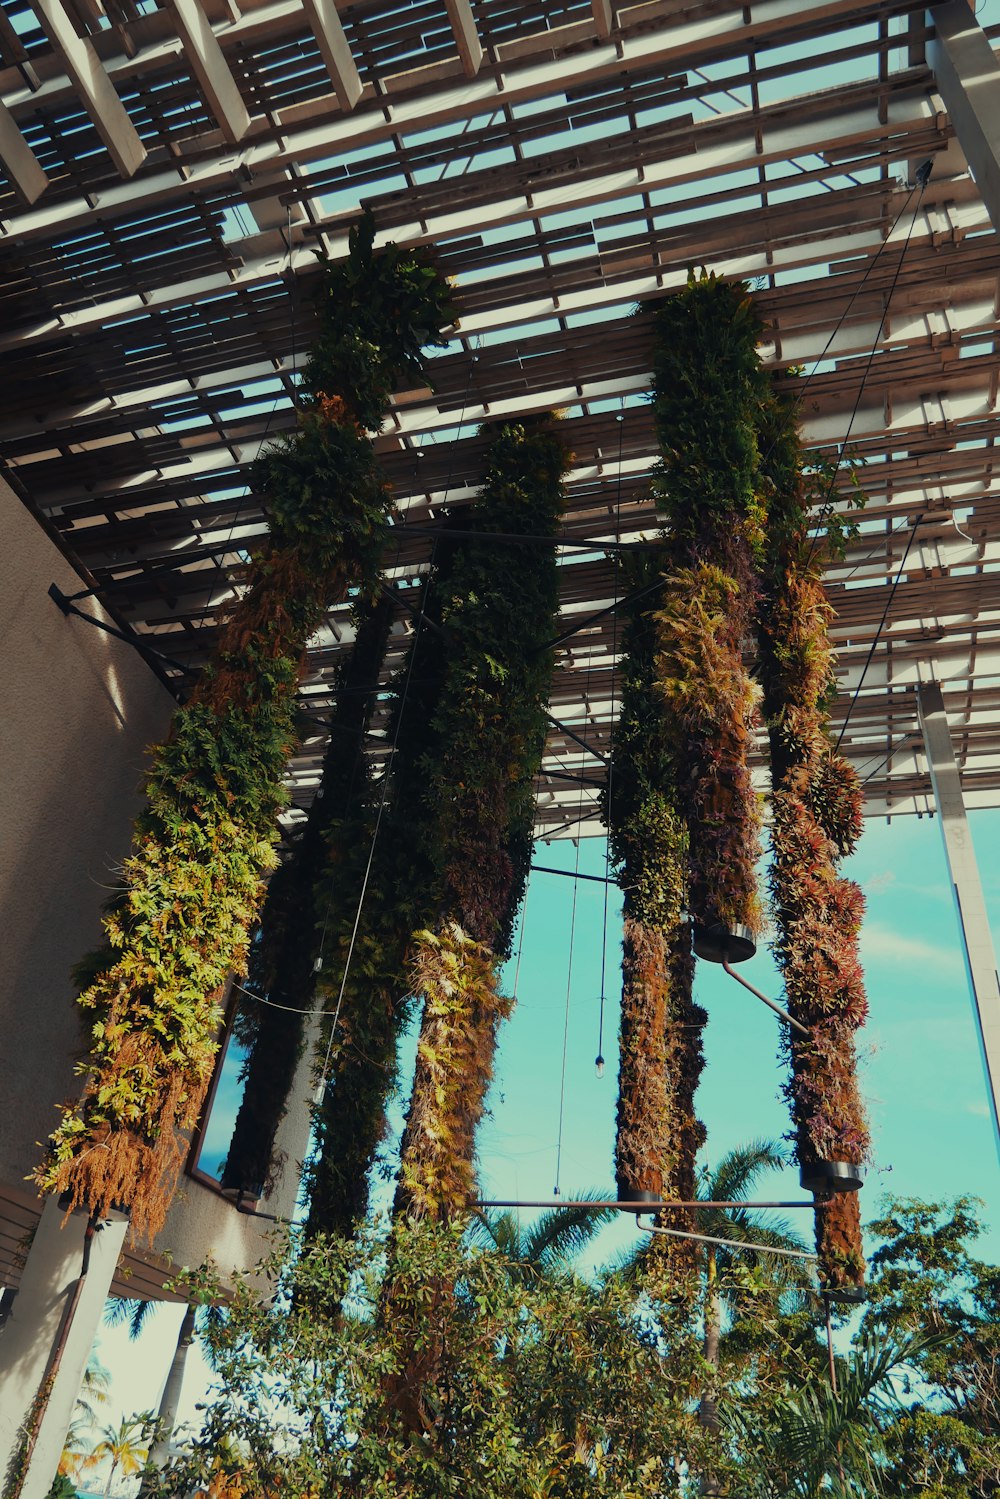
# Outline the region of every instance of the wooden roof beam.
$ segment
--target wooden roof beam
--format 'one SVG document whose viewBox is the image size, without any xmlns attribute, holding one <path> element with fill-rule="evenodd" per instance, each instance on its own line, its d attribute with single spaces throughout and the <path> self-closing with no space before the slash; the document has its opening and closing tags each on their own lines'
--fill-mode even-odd
<svg viewBox="0 0 1000 1499">
<path fill-rule="evenodd" d="M 478 74 L 483 61 L 484 53 L 469 0 L 444 0 L 464 70 L 467 76 L 474 77 Z"/>
<path fill-rule="evenodd" d="M 131 178 L 144 161 L 147 153 L 90 39 L 79 36 L 61 0 L 35 0 L 35 8 L 55 50 L 60 57 L 87 113 L 93 122 L 119 173 L 124 178 Z"/>
<path fill-rule="evenodd" d="M 249 129 L 251 118 L 207 16 L 198 0 L 170 0 L 170 7 L 187 60 L 200 86 L 210 110 L 226 139 L 233 143 L 240 141 Z"/>
<path fill-rule="evenodd" d="M 591 0 L 594 21 L 597 33 L 602 39 L 606 39 L 610 36 L 614 26 L 614 14 L 612 6 L 612 0 Z"/>
<path fill-rule="evenodd" d="M 0 100 L 0 161 L 19 195 L 29 205 L 36 201 L 47 186 L 48 178 L 8 110 Z"/>
<path fill-rule="evenodd" d="M 303 6 L 333 85 L 339 104 L 344 111 L 352 110 L 362 95 L 363 85 L 349 46 L 334 0 L 303 0 Z"/>
</svg>

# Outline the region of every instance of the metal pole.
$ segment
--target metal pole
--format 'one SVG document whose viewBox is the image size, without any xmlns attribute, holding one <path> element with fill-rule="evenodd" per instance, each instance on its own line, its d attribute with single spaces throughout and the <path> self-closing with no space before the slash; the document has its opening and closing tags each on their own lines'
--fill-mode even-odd
<svg viewBox="0 0 1000 1499">
<path fill-rule="evenodd" d="M 933 682 L 919 686 L 917 707 L 959 923 L 969 988 L 972 998 L 997 1146 L 1000 1155 L 1000 1120 L 997 1095 L 1000 1088 L 1000 984 L 993 941 L 984 900 L 981 879 L 968 824 L 959 769 L 952 744 L 940 684 Z"/>
<path fill-rule="evenodd" d="M 807 1037 L 811 1034 L 810 1030 L 799 1022 L 775 1002 L 758 990 L 733 969 L 725 959 L 721 965 L 726 973 L 744 987 L 788 1024 Z"/>
<path fill-rule="evenodd" d="M 574 1210 L 585 1209 L 601 1210 L 614 1208 L 626 1212 L 652 1214 L 671 1208 L 721 1208 L 764 1209 L 815 1208 L 825 1206 L 821 1200 L 795 1201 L 747 1201 L 659 1200 L 642 1202 L 613 1200 L 591 1201 L 558 1200 L 480 1200 L 469 1203 L 468 1207 L 474 1210 L 504 1208 Z"/>
<path fill-rule="evenodd" d="M 654 1226 L 639 1225 L 640 1230 L 651 1235 L 660 1235 L 689 1240 L 735 1249 L 744 1249 L 784 1257 L 800 1259 L 814 1262 L 818 1259 L 817 1255 L 804 1251 L 776 1247 L 744 1241 L 725 1239 L 702 1234 Z"/>
</svg>

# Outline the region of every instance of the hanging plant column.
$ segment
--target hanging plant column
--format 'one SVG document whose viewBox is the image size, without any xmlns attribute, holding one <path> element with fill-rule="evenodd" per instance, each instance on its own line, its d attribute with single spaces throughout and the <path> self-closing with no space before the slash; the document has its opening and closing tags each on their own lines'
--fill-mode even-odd
<svg viewBox="0 0 1000 1499">
<path fill-rule="evenodd" d="M 275 817 L 283 801 L 282 774 L 295 741 L 294 704 L 306 642 L 350 584 L 373 575 L 384 538 L 390 498 L 377 467 L 368 433 L 379 428 L 397 378 L 421 373 L 421 347 L 435 340 L 447 316 L 448 289 L 416 254 L 391 246 L 376 254 L 370 218 L 352 233 L 349 257 L 324 268 L 319 334 L 305 373 L 305 401 L 296 433 L 266 450 L 251 475 L 271 522 L 269 548 L 250 567 L 247 586 L 190 701 L 176 713 L 169 741 L 157 750 L 147 784 L 148 802 L 123 871 L 124 897 L 106 925 L 112 950 L 109 961 L 78 1001 L 92 1022 L 83 1098 L 67 1108 L 35 1180 L 100 1215 L 120 1206 L 131 1211 L 134 1232 L 153 1237 L 164 1221 L 187 1145 L 181 1132 L 193 1126 L 201 1109 L 217 1048 L 219 996 L 228 972 L 245 972 L 250 927 L 264 894 L 264 877 L 275 864 Z"/>
<path fill-rule="evenodd" d="M 332 844 L 318 884 L 317 901 L 333 915 L 316 997 L 328 1012 L 316 1053 L 324 1071 L 325 1089 L 315 1115 L 316 1143 L 307 1171 L 309 1206 L 307 1232 L 351 1236 L 366 1214 L 369 1198 L 369 1174 L 388 1129 L 387 1104 L 396 1082 L 398 1043 L 414 1007 L 408 961 L 413 932 L 425 926 L 435 915 L 434 868 L 428 842 L 428 812 L 421 802 L 425 782 L 424 757 L 434 744 L 431 726 L 442 686 L 444 642 L 440 633 L 441 600 L 447 593 L 452 548 L 439 536 L 419 606 L 424 620 L 416 626 L 407 659 L 392 683 L 387 738 L 394 748 L 387 766 L 388 785 L 374 784 L 367 825 L 352 848 Z M 377 838 L 374 834 L 383 792 L 386 798 Z M 362 900 L 368 856 L 373 860 L 366 890 Z"/>
<path fill-rule="evenodd" d="M 340 675 L 321 781 L 306 824 L 285 864 L 271 877 L 259 932 L 251 951 L 247 989 L 259 998 L 247 999 L 253 1045 L 244 1068 L 245 1085 L 222 1177 L 223 1192 L 256 1200 L 262 1193 L 272 1168 L 275 1137 L 284 1114 L 304 1043 L 305 1017 L 315 1006 L 316 973 L 325 927 L 343 922 L 343 914 L 317 902 L 317 885 L 328 862 L 341 866 L 367 834 L 365 802 L 369 781 L 364 743 L 392 619 L 392 600 L 382 597 L 357 609 L 357 638 Z"/>
<path fill-rule="evenodd" d="M 490 1082 L 497 1029 L 510 1004 L 498 991 L 497 970 L 508 949 L 530 862 L 535 779 L 544 746 L 552 653 L 546 647 L 559 606 L 555 549 L 540 540 L 527 544 L 491 540 L 466 543 L 455 562 L 442 618 L 449 637 L 443 691 L 434 719 L 435 753 L 427 757 L 424 802 L 433 823 L 434 864 L 439 872 L 440 913 L 432 929 L 418 932 L 413 943 L 413 991 L 424 998 L 413 1090 L 402 1144 L 397 1208 L 410 1218 L 441 1218 L 465 1208 L 474 1190 L 474 1137 Z M 489 448 L 484 489 L 468 520 L 474 530 L 554 539 L 562 507 L 566 453 L 552 429 L 503 426 Z"/>
<path fill-rule="evenodd" d="M 656 619 L 658 629 L 656 679 L 676 767 L 677 795 L 688 825 L 688 906 L 696 926 L 732 931 L 742 926 L 757 934 L 764 924 L 754 871 L 760 851 L 760 814 L 748 764 L 758 694 L 743 660 L 744 645 L 752 633 L 766 516 L 758 498 L 756 436 L 759 406 L 765 387 L 757 353 L 760 323 L 745 287 L 702 272 L 656 313 L 654 349 L 654 415 L 662 459 L 654 484 L 669 544 L 664 594 Z"/>
<path fill-rule="evenodd" d="M 773 811 L 771 891 L 778 931 L 775 953 L 783 975 L 789 1012 L 811 1032 L 807 1038 L 793 1031 L 787 1043 L 792 1077 L 787 1088 L 800 1163 L 805 1169 L 828 1160 L 860 1165 L 869 1151 L 868 1129 L 856 1075 L 856 1033 L 868 1014 L 858 937 L 864 908 L 862 890 L 838 873 L 839 862 L 854 849 L 862 827 L 862 792 L 855 771 L 830 743 L 828 703 L 835 685 L 829 623 L 833 615 L 822 588 L 822 570 L 839 538 L 835 528 L 817 543 L 809 534 L 809 514 L 818 497 L 804 470 L 793 408 L 775 401 L 762 440 L 768 459 L 772 519 L 765 595 L 761 610 L 761 663 L 772 767 Z M 857 1192 L 837 1193 L 815 1213 L 821 1283 L 834 1289 L 862 1288 L 865 1271 Z"/>
<path fill-rule="evenodd" d="M 618 1190 L 625 1201 L 649 1196 L 694 1198 L 696 1152 L 705 1134 L 694 1113 L 694 1093 L 702 1068 L 701 1031 L 706 1015 L 691 998 L 693 970 L 687 915 L 703 926 L 759 930 L 762 921 L 755 880 L 760 820 L 747 759 L 757 697 L 741 657 L 755 602 L 763 517 L 756 495 L 756 423 L 762 383 L 756 349 L 760 326 L 744 288 L 702 273 L 658 309 L 654 329 L 654 416 L 662 457 L 653 485 L 666 531 L 656 561 L 663 575 L 663 590 L 647 613 L 631 621 L 626 639 L 622 714 L 616 737 L 610 812 L 610 839 L 626 895 L 617 1157 Z M 663 1221 L 680 1225 L 683 1214 Z"/>
<path fill-rule="evenodd" d="M 678 805 L 675 762 L 656 685 L 656 626 L 653 617 L 636 609 L 624 633 L 622 703 L 615 734 L 607 816 L 611 849 L 623 891 L 624 933 L 616 1167 L 619 1199 L 626 1202 L 667 1197 L 691 1201 L 695 1194 L 695 1160 L 706 1133 L 694 1114 L 694 1094 L 703 1066 L 700 1031 L 708 1016 L 692 1000 L 693 955 L 685 909 L 687 889 L 687 825 Z M 642 568 L 634 568 L 627 582 L 637 592 L 655 578 L 664 554 L 658 547 Z M 681 1226 L 686 1216 L 670 1214 L 669 1223 Z M 673 1248 L 673 1240 L 655 1242 Z"/>
</svg>

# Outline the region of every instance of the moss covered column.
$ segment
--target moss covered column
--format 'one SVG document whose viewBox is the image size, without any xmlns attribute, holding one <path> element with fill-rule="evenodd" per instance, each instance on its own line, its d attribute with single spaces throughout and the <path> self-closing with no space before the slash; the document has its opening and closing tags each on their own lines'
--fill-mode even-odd
<svg viewBox="0 0 1000 1499">
<path fill-rule="evenodd" d="M 703 1065 L 700 1030 L 708 1016 L 692 1000 L 693 955 L 686 912 L 687 878 L 687 825 L 678 803 L 675 763 L 656 685 L 656 624 L 651 615 L 635 611 L 625 628 L 622 650 L 622 702 L 615 735 L 607 815 L 611 850 L 623 891 L 624 931 L 616 1169 L 619 1198 L 624 1201 L 694 1197 L 696 1156 L 705 1132 L 694 1111 L 694 1094 Z M 629 579 L 637 591 L 653 579 L 663 563 L 661 550 Z M 672 1214 L 670 1224 L 684 1220 Z"/>
<path fill-rule="evenodd" d="M 387 736 L 394 749 L 385 770 L 389 782 L 373 784 L 366 827 L 352 845 L 333 846 L 320 876 L 317 899 L 332 915 L 316 997 L 326 1010 L 317 1059 L 325 1068 L 325 1089 L 315 1116 L 316 1146 L 307 1171 L 309 1206 L 307 1233 L 351 1235 L 368 1210 L 370 1172 L 388 1130 L 387 1105 L 397 1081 L 397 1047 L 414 1005 L 408 959 L 413 933 L 432 920 L 436 909 L 433 862 L 428 837 L 428 810 L 422 803 L 425 779 L 424 758 L 433 744 L 431 725 L 441 692 L 445 643 L 440 632 L 442 602 L 448 592 L 453 548 L 444 536 L 437 539 L 420 603 L 423 619 L 415 630 L 406 661 L 391 683 Z M 367 890 L 361 899 L 369 854 L 373 860 Z M 377 838 L 373 834 L 384 794 L 385 801 Z"/>
<path fill-rule="evenodd" d="M 324 267 L 318 337 L 305 372 L 303 404 L 297 431 L 265 451 L 251 475 L 270 522 L 269 547 L 249 568 L 245 592 L 228 617 L 216 651 L 188 703 L 176 713 L 169 741 L 157 750 L 147 785 L 149 799 L 123 872 L 123 898 L 106 924 L 110 946 L 78 1001 L 91 1022 L 91 1050 L 81 1069 L 86 1076 L 82 1099 L 67 1109 L 37 1176 L 39 1184 L 103 1215 L 116 1206 L 130 1210 L 135 1232 L 152 1237 L 163 1223 L 187 1146 L 182 1134 L 198 1118 L 213 1067 L 220 1019 L 218 996 L 229 971 L 245 972 L 250 927 L 264 895 L 264 877 L 274 867 L 275 819 L 284 798 L 281 777 L 295 741 L 295 699 L 306 643 L 349 584 L 373 574 L 384 540 L 390 500 L 376 463 L 369 434 L 379 428 L 396 380 L 406 374 L 425 380 L 419 354 L 447 318 L 448 290 L 419 256 L 392 246 L 375 253 L 370 219 L 353 232 L 347 260 Z"/>
<path fill-rule="evenodd" d="M 244 1069 L 245 1085 L 222 1177 L 223 1192 L 253 1200 L 260 1196 L 272 1169 L 274 1144 L 304 1044 L 305 1017 L 315 1006 L 316 971 L 326 927 L 343 925 L 343 910 L 333 911 L 317 897 L 320 880 L 330 860 L 341 866 L 368 834 L 366 805 L 369 776 L 364 740 L 376 699 L 376 691 L 392 619 L 392 601 L 382 596 L 375 603 L 358 605 L 356 638 L 348 660 L 340 671 L 321 781 L 308 818 L 286 862 L 272 875 L 257 937 L 251 950 L 242 1025 L 237 1031 L 251 1047 Z"/>
<path fill-rule="evenodd" d="M 757 431 L 759 406 L 766 387 L 756 351 L 761 327 L 746 287 L 703 273 L 663 305 L 656 316 L 654 351 L 654 416 L 662 457 L 654 486 L 668 538 L 665 585 L 657 620 L 656 682 L 676 770 L 677 795 L 688 825 L 688 907 L 696 926 L 760 931 L 763 922 L 754 869 L 760 852 L 760 814 L 750 775 L 749 754 L 758 696 L 743 655 L 752 636 L 766 517 L 759 500 Z"/>
<path fill-rule="evenodd" d="M 756 430 L 763 383 L 757 353 L 759 325 L 745 288 L 702 274 L 660 307 L 654 321 L 654 417 L 662 458 L 653 480 L 664 536 L 646 575 L 658 567 L 664 583 L 651 608 L 631 620 L 625 637 L 622 713 L 616 733 L 609 820 L 611 844 L 624 890 L 625 923 L 617 1171 L 621 1198 L 694 1197 L 696 1152 L 705 1134 L 694 1113 L 694 1092 L 702 1068 L 701 1031 L 706 1015 L 693 998 L 689 916 L 700 926 L 759 930 L 762 919 L 755 878 L 760 819 L 747 761 L 757 697 L 742 657 L 754 615 L 764 516 L 758 499 Z"/>
<path fill-rule="evenodd" d="M 828 632 L 833 613 L 822 588 L 822 570 L 838 540 L 823 511 L 819 523 L 825 534 L 811 539 L 808 518 L 818 500 L 815 478 L 806 473 L 793 408 L 777 401 L 768 411 L 763 442 L 770 489 L 771 520 L 765 593 L 760 612 L 761 669 L 771 754 L 773 811 L 771 891 L 777 927 L 776 957 L 783 975 L 789 1012 L 810 1031 L 807 1037 L 791 1031 L 786 1043 L 792 1076 L 787 1087 L 800 1163 L 807 1169 L 821 1162 L 863 1163 L 869 1150 L 868 1130 L 856 1074 L 856 1033 L 868 1013 L 859 951 L 859 932 L 865 904 L 860 888 L 837 871 L 841 860 L 854 849 L 862 827 L 862 793 L 855 771 L 830 743 L 828 705 L 834 690 L 834 656 Z M 836 1194 L 816 1212 L 816 1239 L 821 1283 L 837 1290 L 863 1287 L 865 1269 L 857 1192 Z"/>
<path fill-rule="evenodd" d="M 562 479 L 567 453 L 549 427 L 502 426 L 489 448 L 483 492 L 468 516 L 471 530 L 537 538 L 524 544 L 494 539 L 466 543 L 456 559 L 441 617 L 448 635 L 443 688 L 433 721 L 434 749 L 426 758 L 424 802 L 430 826 L 440 905 L 433 927 L 415 934 L 412 964 L 413 990 L 424 998 L 414 1082 L 403 1141 L 397 1208 L 410 1218 L 439 1218 L 464 1209 L 474 1191 L 474 1138 L 490 1083 L 497 1027 L 510 1006 L 498 991 L 497 969 L 507 950 L 529 869 L 536 775 L 544 746 L 552 653 L 547 649 L 558 607 L 557 566 L 553 544 L 564 501 Z"/>
</svg>

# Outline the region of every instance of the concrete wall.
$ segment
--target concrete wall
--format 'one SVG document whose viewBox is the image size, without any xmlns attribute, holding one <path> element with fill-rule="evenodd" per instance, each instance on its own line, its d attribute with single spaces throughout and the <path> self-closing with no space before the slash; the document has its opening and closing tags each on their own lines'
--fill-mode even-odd
<svg viewBox="0 0 1000 1499">
<path fill-rule="evenodd" d="M 136 650 L 78 619 L 64 616 L 47 592 L 53 581 L 68 595 L 84 586 L 57 548 L 5 483 L 0 479 L 0 1181 L 20 1186 L 39 1158 L 40 1146 L 57 1121 L 56 1104 L 78 1091 L 73 1062 L 86 1048 L 86 1037 L 73 1001 L 72 965 L 101 940 L 101 910 L 129 847 L 149 745 L 165 737 L 174 701 Z M 267 1225 L 238 1214 L 220 1196 L 196 1182 L 186 1180 L 156 1250 L 172 1250 L 177 1263 L 195 1264 L 211 1253 L 222 1267 L 255 1262 Z M 280 1188 L 262 1208 L 286 1217 L 294 1205 L 297 1171 L 309 1138 L 304 1078 L 301 1102 L 284 1123 L 281 1144 L 291 1159 Z M 97 614 L 98 606 L 90 599 L 81 606 Z"/>
<path fill-rule="evenodd" d="M 72 1062 L 85 1043 L 70 974 L 70 967 L 101 940 L 101 907 L 116 882 L 116 869 L 128 851 L 132 823 L 141 804 L 139 792 L 147 745 L 165 736 L 173 704 L 169 694 L 136 650 L 82 621 L 65 617 L 47 592 L 53 581 L 69 595 L 85 585 L 6 484 L 0 479 L 0 933 L 0 1175 L 19 1180 L 38 1162 L 38 1146 L 57 1122 L 56 1103 L 77 1091 Z M 98 612 L 91 600 L 81 606 Z"/>
</svg>

